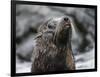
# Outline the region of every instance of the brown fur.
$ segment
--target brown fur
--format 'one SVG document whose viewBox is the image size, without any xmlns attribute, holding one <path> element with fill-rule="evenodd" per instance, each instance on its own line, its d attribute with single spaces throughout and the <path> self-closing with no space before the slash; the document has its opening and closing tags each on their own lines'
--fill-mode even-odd
<svg viewBox="0 0 100 77">
<path fill-rule="evenodd" d="M 48 20 L 41 26 L 40 26 L 38 35 L 37 35 L 35 39 L 36 43 L 36 44 L 33 51 L 33 58 L 32 56 L 33 61 L 31 70 L 33 74 L 34 72 L 35 74 L 39 73 L 52 72 L 59 71 L 74 70 L 75 70 L 75 65 L 73 56 L 71 46 L 71 23 L 69 19 L 70 18 L 65 17 L 62 17 L 58 18 L 53 18 Z"/>
</svg>

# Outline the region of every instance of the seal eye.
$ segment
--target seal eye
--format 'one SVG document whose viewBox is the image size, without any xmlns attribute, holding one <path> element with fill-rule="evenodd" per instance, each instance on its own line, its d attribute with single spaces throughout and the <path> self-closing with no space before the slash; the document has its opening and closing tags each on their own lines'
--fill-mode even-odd
<svg viewBox="0 0 100 77">
<path fill-rule="evenodd" d="M 48 28 L 52 28 L 52 24 L 51 26 L 49 23 Z"/>
<path fill-rule="evenodd" d="M 49 24 L 48 27 L 50 29 L 54 29 L 56 27 L 54 26 Z"/>
</svg>

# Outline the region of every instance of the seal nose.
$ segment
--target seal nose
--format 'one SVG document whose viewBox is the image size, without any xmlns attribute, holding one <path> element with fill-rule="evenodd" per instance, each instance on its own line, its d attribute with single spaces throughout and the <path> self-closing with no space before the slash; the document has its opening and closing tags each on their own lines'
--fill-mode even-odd
<svg viewBox="0 0 100 77">
<path fill-rule="evenodd" d="M 71 27 L 70 20 L 68 17 L 63 17 L 64 25 L 64 27 L 69 28 Z"/>
<path fill-rule="evenodd" d="M 67 21 L 68 23 L 69 19 L 68 17 L 64 17 L 63 19 L 66 23 Z"/>
</svg>

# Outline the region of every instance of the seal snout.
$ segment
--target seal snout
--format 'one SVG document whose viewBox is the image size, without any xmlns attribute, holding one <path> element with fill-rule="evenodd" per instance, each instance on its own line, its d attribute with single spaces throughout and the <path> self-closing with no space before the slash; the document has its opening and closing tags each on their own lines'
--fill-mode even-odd
<svg viewBox="0 0 100 77">
<path fill-rule="evenodd" d="M 63 17 L 62 20 L 64 23 L 64 27 L 66 28 L 70 28 L 71 27 L 70 23 L 70 19 L 67 17 Z"/>
</svg>

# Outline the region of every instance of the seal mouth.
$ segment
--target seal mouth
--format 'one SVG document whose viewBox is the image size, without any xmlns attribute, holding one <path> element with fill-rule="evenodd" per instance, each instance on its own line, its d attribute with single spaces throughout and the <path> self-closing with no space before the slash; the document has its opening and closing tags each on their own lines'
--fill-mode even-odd
<svg viewBox="0 0 100 77">
<path fill-rule="evenodd" d="M 70 23 L 65 22 L 67 23 L 64 24 L 64 28 L 68 29 L 69 28 L 71 27 Z"/>
</svg>

